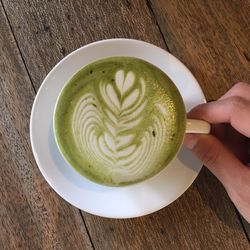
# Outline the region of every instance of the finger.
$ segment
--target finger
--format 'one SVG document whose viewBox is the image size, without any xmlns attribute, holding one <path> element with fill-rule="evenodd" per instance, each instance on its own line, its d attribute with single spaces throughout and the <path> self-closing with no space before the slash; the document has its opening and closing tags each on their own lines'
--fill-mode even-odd
<svg viewBox="0 0 250 250">
<path fill-rule="evenodd" d="M 229 124 L 220 123 L 222 124 L 212 124 L 211 127 L 211 132 L 209 132 L 220 140 L 222 141 L 226 138 L 227 132 L 227 125 Z"/>
<path fill-rule="evenodd" d="M 196 118 L 205 120 L 212 124 L 223 123 L 229 123 L 239 132 L 248 137 L 250 137 L 250 101 L 249 101 L 237 96 L 236 96 L 204 104 L 199 105 L 193 109 L 189 113 L 189 118 Z"/>
<path fill-rule="evenodd" d="M 222 96 L 218 99 L 220 100 L 235 96 L 237 96 L 241 97 L 246 100 L 250 101 L 250 84 L 244 82 L 240 82 L 238 83 L 237 83 L 227 92 Z"/>
<path fill-rule="evenodd" d="M 250 155 L 248 151 L 248 143 L 250 140 L 246 137 L 241 134 L 233 128 L 228 124 L 213 124 L 211 127 L 211 134 L 220 140 L 223 144 L 225 146 L 245 165 L 249 164 Z"/>
<path fill-rule="evenodd" d="M 247 145 L 248 159 L 248 164 L 250 167 L 250 140 L 247 141 Z"/>
<path fill-rule="evenodd" d="M 223 144 L 227 146 L 227 147 L 242 163 L 246 165 L 249 161 L 248 147 L 247 146 L 249 139 L 241 134 L 232 127 L 229 125 L 227 128 L 226 134 L 227 134 L 224 140 L 223 139 Z"/>
<path fill-rule="evenodd" d="M 227 125 L 226 130 L 225 134 L 226 132 L 225 140 L 232 144 L 239 143 L 246 143 L 247 139 L 248 140 L 250 139 L 240 133 L 230 125 L 228 124 L 227 123 L 228 127 Z"/>
<path fill-rule="evenodd" d="M 247 168 L 228 150 L 224 146 L 217 138 L 211 135 L 190 134 L 186 134 L 185 138 L 184 143 L 204 164 L 223 184 L 227 188 L 231 188 L 238 184 L 241 180 L 242 175 L 246 173 L 245 172 Z"/>
</svg>

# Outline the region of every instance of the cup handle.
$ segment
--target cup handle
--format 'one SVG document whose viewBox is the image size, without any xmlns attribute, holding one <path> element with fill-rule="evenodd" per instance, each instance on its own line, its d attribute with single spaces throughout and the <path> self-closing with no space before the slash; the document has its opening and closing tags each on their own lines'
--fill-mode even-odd
<svg viewBox="0 0 250 250">
<path fill-rule="evenodd" d="M 192 119 L 187 119 L 186 126 L 186 133 L 192 133 L 205 134 L 209 134 L 211 129 L 211 125 L 207 122 L 202 120 Z"/>
</svg>

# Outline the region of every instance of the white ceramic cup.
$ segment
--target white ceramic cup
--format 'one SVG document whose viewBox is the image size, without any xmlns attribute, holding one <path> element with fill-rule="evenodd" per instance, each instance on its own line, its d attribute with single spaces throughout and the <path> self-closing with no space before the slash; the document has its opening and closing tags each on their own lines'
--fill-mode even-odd
<svg viewBox="0 0 250 250">
<path fill-rule="evenodd" d="M 111 177 L 104 172 L 101 172 L 101 169 L 107 169 L 107 172 L 114 167 L 118 169 L 119 163 L 113 166 L 102 161 L 103 166 L 88 168 L 93 164 L 86 155 L 84 157 L 78 152 L 82 152 L 82 141 L 85 141 L 87 137 L 88 139 L 89 129 L 83 140 L 82 132 L 73 129 L 80 126 L 71 124 L 70 129 L 67 133 L 75 137 L 73 147 L 76 153 L 67 153 L 73 151 L 65 138 L 65 134 L 57 131 L 66 131 L 61 128 L 66 122 L 61 119 L 66 119 L 62 114 L 67 113 L 75 113 L 75 111 L 69 110 L 72 96 L 66 98 L 67 102 L 65 103 L 64 97 L 68 93 L 72 93 L 72 88 L 74 89 L 73 93 L 77 93 L 79 97 L 78 91 L 80 85 L 72 84 L 71 78 L 64 87 L 58 97 L 54 112 L 54 133 L 57 145 L 64 159 L 76 170 L 82 175 L 97 183 L 110 186 L 121 186 L 134 184 L 145 180 L 155 175 L 163 169 L 162 162 L 160 169 L 156 163 L 148 168 L 145 162 L 139 164 L 141 171 L 140 175 L 134 174 L 129 174 L 122 172 L 118 172 L 117 177 Z M 178 117 L 178 124 L 176 123 L 176 128 L 175 136 L 171 140 L 171 144 L 169 144 L 169 153 L 166 151 L 162 151 L 164 147 L 161 147 L 157 152 L 162 152 L 164 157 L 168 157 L 168 162 L 165 161 L 166 167 L 179 151 L 183 142 L 185 133 L 201 133 L 205 134 L 210 132 L 210 124 L 202 120 L 188 119 L 186 118 L 185 105 L 180 93 L 173 81 L 172 82 L 168 76 L 163 79 L 169 79 L 170 83 L 171 84 L 167 85 L 170 96 L 178 93 L 175 97 L 174 108 L 175 116 Z M 127 58 L 118 56 L 117 59 L 111 58 L 103 58 L 94 62 L 93 64 L 84 66 L 81 70 L 76 72 L 72 79 L 77 78 L 79 82 L 80 77 L 79 76 L 80 72 L 88 72 L 88 74 L 81 75 L 81 80 L 89 77 L 89 68 L 95 71 L 95 63 L 99 63 L 98 68 L 102 60 L 118 60 L 118 62 L 126 63 Z M 115 138 L 112 136 L 107 138 L 104 144 L 111 148 L 114 143 Z M 132 60 L 140 65 L 143 61 L 133 57 L 128 57 Z M 161 76 L 167 75 L 154 65 L 153 65 L 157 72 Z M 119 89 L 117 81 L 113 81 L 113 85 Z M 111 154 L 108 148 L 102 151 L 107 152 L 107 155 Z M 92 148 L 87 152 L 91 152 L 96 156 L 96 152 L 92 152 Z M 84 117 L 88 116 L 88 112 L 81 115 Z M 139 159 L 147 159 L 152 160 L 148 158 L 144 156 Z M 131 168 L 134 168 L 134 162 L 131 162 Z M 79 155 L 82 157 L 81 160 L 77 160 Z M 79 136 L 80 136 L 80 143 L 77 142 Z M 81 123 L 82 128 L 87 127 Z M 152 64 L 146 61 L 146 65 Z M 78 131 L 80 135 L 77 135 L 75 131 Z M 116 173 L 114 169 L 110 173 Z M 98 160 L 103 159 L 101 155 Z M 126 166 L 120 165 L 125 169 L 126 169 Z M 67 124 L 72 121 L 68 121 L 67 119 Z M 105 71 L 109 72 L 109 68 Z M 85 108 L 81 108 L 81 110 L 85 110 Z M 103 121 L 101 117 L 99 121 Z M 94 126 L 102 126 L 100 124 Z M 148 72 L 151 72 L 147 67 Z M 116 94 L 113 94 L 115 99 Z M 150 169 L 151 172 L 146 172 Z M 99 157 L 99 150 L 97 154 Z M 79 111 L 76 112 L 78 115 Z"/>
</svg>

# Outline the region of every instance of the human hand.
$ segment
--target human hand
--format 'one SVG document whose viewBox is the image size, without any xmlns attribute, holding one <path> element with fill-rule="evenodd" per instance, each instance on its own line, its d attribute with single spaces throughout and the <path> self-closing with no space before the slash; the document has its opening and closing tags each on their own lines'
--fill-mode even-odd
<svg viewBox="0 0 250 250">
<path fill-rule="evenodd" d="M 188 147 L 221 182 L 224 186 L 230 198 L 244 218 L 250 223 L 250 168 L 248 165 L 250 161 L 250 84 L 244 83 L 238 83 L 225 94 L 219 100 L 205 104 L 201 104 L 190 111 L 189 116 L 191 118 L 201 119 L 209 122 L 212 126 L 211 134 L 207 135 L 195 134 L 186 134 L 184 144 Z"/>
</svg>

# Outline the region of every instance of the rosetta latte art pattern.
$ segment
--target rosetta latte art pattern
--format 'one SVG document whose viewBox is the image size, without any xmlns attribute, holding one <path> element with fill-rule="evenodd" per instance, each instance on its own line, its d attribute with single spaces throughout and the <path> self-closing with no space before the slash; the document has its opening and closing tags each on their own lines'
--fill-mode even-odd
<svg viewBox="0 0 250 250">
<path fill-rule="evenodd" d="M 144 110 L 147 104 L 145 80 L 141 77 L 136 80 L 135 74 L 131 71 L 126 73 L 122 70 L 118 70 L 115 74 L 114 82 L 106 82 L 101 80 L 99 83 L 99 88 L 94 91 L 86 93 L 80 98 L 75 106 L 72 119 L 72 133 L 76 145 L 83 154 L 87 156 L 90 163 L 97 163 L 102 165 L 109 173 L 113 181 L 119 183 L 138 179 L 151 171 L 150 168 L 157 159 L 159 153 L 162 149 L 166 135 L 166 129 L 165 120 L 168 115 L 167 109 L 161 104 L 155 104 L 155 108 L 159 111 L 152 115 L 150 124 L 143 132 L 138 141 L 138 137 L 134 130 L 146 119 Z"/>
</svg>

